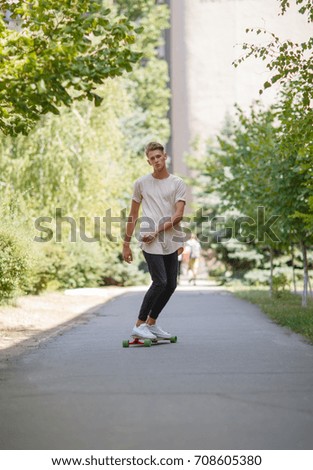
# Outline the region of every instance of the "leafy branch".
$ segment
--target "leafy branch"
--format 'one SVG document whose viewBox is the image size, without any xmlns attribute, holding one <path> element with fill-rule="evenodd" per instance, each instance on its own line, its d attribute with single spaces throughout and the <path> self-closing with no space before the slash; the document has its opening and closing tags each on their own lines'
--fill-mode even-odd
<svg viewBox="0 0 313 470">
<path fill-rule="evenodd" d="M 10 11 L 10 17 L 20 25 L 16 29 L 9 27 L 4 16 L 0 14 L 0 130 L 6 134 L 15 135 L 20 133 L 27 134 L 43 114 L 50 112 L 58 115 L 61 105 L 71 106 L 75 100 L 92 99 L 97 107 L 103 99 L 97 94 L 97 88 L 105 79 L 121 75 L 132 70 L 134 64 L 139 61 L 142 55 L 129 47 L 136 41 L 136 35 L 142 31 L 125 18 L 113 15 L 110 9 L 106 8 L 101 0 L 83 0 L 72 2 L 41 0 L 31 3 L 20 0 L 2 2 L 3 11 Z"/>
<path fill-rule="evenodd" d="M 300 96 L 304 107 L 309 107 L 310 103 L 313 98 L 313 89 L 311 85 L 313 82 L 313 59 L 312 55 L 313 43 L 313 38 L 311 37 L 306 41 L 300 43 L 289 40 L 281 41 L 279 37 L 274 34 L 262 28 L 247 28 L 245 33 L 265 34 L 270 36 L 270 42 L 264 45 L 244 43 L 241 48 L 246 52 L 238 59 L 232 63 L 236 67 L 251 57 L 260 59 L 266 62 L 266 67 L 272 74 L 271 78 L 264 83 L 262 89 L 258 92 L 261 94 L 268 88 L 277 83 L 285 84 L 289 82 L 294 85 L 290 89 L 294 96 Z M 313 22 L 313 5 L 312 0 L 297 0 L 296 3 L 303 6 L 299 9 L 300 14 L 308 13 L 308 22 Z M 280 0 L 282 14 L 284 14 L 290 5 L 288 0 Z"/>
<path fill-rule="evenodd" d="M 308 21 L 311 22 L 313 21 L 313 9 L 312 0 L 296 0 L 296 5 L 300 5 L 299 12 L 299 13 L 308 15 Z M 279 0 L 280 4 L 281 14 L 285 14 L 287 10 L 290 6 L 290 1 L 288 0 Z"/>
</svg>

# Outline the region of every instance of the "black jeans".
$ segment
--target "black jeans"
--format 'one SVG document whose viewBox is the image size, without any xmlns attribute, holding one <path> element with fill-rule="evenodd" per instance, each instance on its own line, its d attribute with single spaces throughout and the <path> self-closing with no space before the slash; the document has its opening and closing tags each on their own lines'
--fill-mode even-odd
<svg viewBox="0 0 313 470">
<path fill-rule="evenodd" d="M 146 260 L 151 277 L 152 283 L 143 300 L 138 318 L 145 322 L 148 316 L 154 319 L 157 319 L 160 313 L 168 301 L 175 290 L 177 285 L 178 263 L 178 255 L 177 251 L 168 255 L 152 254 L 142 251 Z"/>
</svg>

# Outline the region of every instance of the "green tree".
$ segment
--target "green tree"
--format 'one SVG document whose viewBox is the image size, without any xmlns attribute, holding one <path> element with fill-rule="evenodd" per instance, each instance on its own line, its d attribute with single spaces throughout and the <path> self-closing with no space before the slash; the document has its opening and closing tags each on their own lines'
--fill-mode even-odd
<svg viewBox="0 0 313 470">
<path fill-rule="evenodd" d="M 112 217 L 119 217 L 129 204 L 134 180 L 148 170 L 143 151 L 144 144 L 151 138 L 157 138 L 165 142 L 169 133 L 167 114 L 169 93 L 167 86 L 168 76 L 164 61 L 159 55 L 158 48 L 162 43 L 163 30 L 168 23 L 168 9 L 149 0 L 144 11 L 139 9 L 140 18 L 128 18 L 135 21 L 137 26 L 145 26 L 137 40 L 142 41 L 130 47 L 142 49 L 143 62 L 134 64 L 134 70 L 98 85 L 97 92 L 102 101 L 98 108 L 89 100 L 74 101 L 71 107 L 61 106 L 58 115 L 50 113 L 43 115 L 28 135 L 4 136 L 0 137 L 0 196 L 3 206 L 0 211 L 1 220 L 25 222 L 29 239 L 41 235 L 34 228 L 34 221 L 41 216 L 55 218 L 56 208 L 61 208 L 63 216 L 71 216 L 76 222 L 75 234 L 79 240 L 78 225 L 81 216 L 85 221 L 85 235 L 90 238 L 95 235 L 94 217 L 104 217 L 109 210 Z M 112 221 L 111 228 L 103 222 L 100 242 L 77 243 L 77 250 L 68 240 L 71 234 L 69 222 L 62 224 L 62 243 L 32 243 L 39 259 L 33 275 L 28 277 L 27 292 L 37 292 L 49 282 L 56 282 L 58 286 L 81 286 L 96 282 L 105 283 L 129 284 L 144 281 L 145 277 L 138 267 L 142 261 L 138 249 L 135 263 L 131 268 L 124 266 L 120 256 L 120 225 Z M 119 14 L 127 14 L 128 9 L 141 2 L 124 1 L 124 8 Z M 116 3 L 110 2 L 113 17 L 118 14 Z M 54 221 L 43 225 L 54 229 Z M 159 70 L 163 71 L 160 77 L 154 77 Z"/>
<path fill-rule="evenodd" d="M 135 283 L 144 277 L 138 272 L 139 257 L 131 273 L 121 266 L 120 253 L 122 222 L 110 220 L 121 216 L 128 204 L 133 182 L 144 170 L 146 163 L 144 158 L 137 159 L 132 152 L 132 148 L 123 132 L 123 122 L 121 118 L 131 115 L 131 107 L 122 78 L 107 82 L 100 91 L 103 96 L 102 106 L 96 109 L 91 102 L 74 103 L 71 109 L 61 108 L 59 116 L 49 115 L 27 136 L 8 137 L 2 140 L 2 154 L 0 158 L 0 197 L 5 206 L 1 212 L 1 221 L 15 219 L 26 225 L 29 239 L 44 240 L 48 237 L 41 227 L 53 230 L 51 241 L 42 243 L 33 240 L 33 248 L 39 257 L 38 263 L 33 266 L 39 273 L 27 279 L 27 290 L 32 292 L 51 284 L 61 287 L 87 286 L 92 282 L 114 282 L 114 271 L 117 283 Z M 60 243 L 56 243 L 56 208 L 61 216 L 71 218 L 71 222 L 62 222 L 59 237 Z M 38 223 L 40 217 L 49 217 L 51 221 Z M 101 222 L 98 231 L 97 218 Z M 110 276 L 106 273 L 110 266 Z"/>
<path fill-rule="evenodd" d="M 169 27 L 169 10 L 167 5 L 163 2 L 152 0 L 116 0 L 118 14 L 127 16 L 132 21 L 142 28 L 142 32 L 137 38 L 135 46 L 143 53 L 140 61 L 134 65 L 133 70 L 126 78 L 127 91 L 132 97 L 134 105 L 133 116 L 126 123 L 126 128 L 129 136 L 138 135 L 137 150 L 141 153 L 143 149 L 143 143 L 153 139 L 166 143 L 170 134 L 170 127 L 168 117 L 170 91 L 168 86 L 169 78 L 168 65 L 162 54 L 162 49 L 164 45 L 164 30 Z"/>
<path fill-rule="evenodd" d="M 266 67 L 271 73 L 271 78 L 264 83 L 261 93 L 275 83 L 279 83 L 281 87 L 281 96 L 276 108 L 276 114 L 280 127 L 278 147 L 278 158 L 273 161 L 273 173 L 279 176 L 276 187 L 277 191 L 273 185 L 273 193 L 276 197 L 274 202 L 285 216 L 284 220 L 288 220 L 289 232 L 285 232 L 293 235 L 301 245 L 303 255 L 304 273 L 303 305 L 306 305 L 307 287 L 309 282 L 307 260 L 307 245 L 310 241 L 312 234 L 313 211 L 312 184 L 313 150 L 312 144 L 313 112 L 311 105 L 313 97 L 312 89 L 313 75 L 313 65 L 312 60 L 313 38 L 309 37 L 305 42 L 298 43 L 291 40 L 281 41 L 279 37 L 260 28 L 256 29 L 247 28 L 247 32 L 253 31 L 259 34 L 270 34 L 271 40 L 266 46 L 246 43 L 242 46 L 245 51 L 244 56 L 234 62 L 235 67 L 252 56 L 266 61 Z M 308 24 L 313 22 L 313 5 L 311 0 L 296 0 L 299 13 L 306 16 Z M 290 6 L 290 2 L 286 0 L 279 0 L 281 13 L 284 14 Z"/>
<path fill-rule="evenodd" d="M 206 185 L 206 192 L 216 191 L 220 197 L 220 210 L 236 211 L 234 217 L 237 221 L 237 230 L 233 231 L 234 237 L 255 247 L 258 252 L 264 256 L 264 261 L 269 260 L 270 266 L 270 286 L 272 291 L 275 261 L 273 257 L 287 252 L 293 243 L 297 243 L 302 248 L 304 275 L 303 305 L 305 305 L 308 281 L 307 247 L 312 239 L 312 229 L 304 226 L 299 213 L 307 214 L 309 210 L 309 199 L 310 193 L 307 188 L 308 175 L 299 164 L 302 162 L 301 143 L 298 135 L 298 148 L 294 145 L 286 149 L 286 142 L 284 137 L 285 123 L 279 120 L 282 110 L 286 105 L 280 102 L 266 111 L 258 106 L 251 107 L 249 115 L 237 109 L 237 117 L 218 137 L 218 147 L 209 147 L 207 158 L 202 168 L 211 180 Z M 257 207 L 266 208 L 266 219 L 271 215 L 280 217 L 274 231 L 275 238 L 263 235 L 256 223 Z M 231 253 L 223 256 L 229 263 L 231 259 L 241 259 L 252 260 L 251 255 L 260 262 L 246 246 L 238 253 L 232 246 Z M 297 122 L 297 115 L 288 113 L 288 119 L 292 118 Z M 238 224 L 242 216 L 243 226 Z M 238 270 L 238 265 L 232 264 Z"/>
<path fill-rule="evenodd" d="M 99 107 L 102 100 L 96 89 L 108 77 L 120 76 L 125 71 L 131 71 L 133 65 L 142 56 L 130 47 L 140 29 L 134 27 L 128 19 L 112 15 L 110 9 L 105 6 L 107 2 L 100 0 L 82 0 L 73 2 L 61 0 L 39 0 L 35 2 L 16 1 L 2 1 L 2 12 L 10 11 L 10 18 L 18 22 L 19 28 L 10 28 L 3 15 L 0 16 L 0 129 L 6 134 L 15 135 L 19 133 L 27 134 L 42 115 L 51 112 L 59 115 L 59 107 L 63 105 L 71 106 L 75 100 L 90 99 Z"/>
<path fill-rule="evenodd" d="M 304 109 L 301 100 L 297 100 L 290 92 L 289 87 L 285 87 L 282 100 L 278 106 L 278 110 L 281 128 L 279 145 L 283 163 L 281 173 L 281 179 L 283 179 L 284 192 L 278 191 L 277 200 L 281 202 L 282 211 L 287 212 L 290 219 L 291 233 L 296 235 L 297 241 L 300 245 L 302 253 L 304 273 L 304 284 L 302 304 L 306 307 L 307 301 L 308 287 L 310 283 L 308 269 L 308 247 L 312 244 L 313 226 L 313 200 L 312 196 L 313 182 L 312 174 L 313 162 L 313 114 L 311 109 Z"/>
</svg>

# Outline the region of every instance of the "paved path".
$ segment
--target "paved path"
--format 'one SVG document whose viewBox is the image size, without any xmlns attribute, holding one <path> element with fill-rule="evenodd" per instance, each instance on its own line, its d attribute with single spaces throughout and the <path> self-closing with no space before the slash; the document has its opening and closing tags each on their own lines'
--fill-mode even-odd
<svg viewBox="0 0 313 470">
<path fill-rule="evenodd" d="M 98 314 L 86 324 L 81 324 L 12 363 L 8 369 L 3 371 L 0 384 L 0 448 L 5 449 L 270 449 L 313 449 L 313 347 L 299 337 L 274 324 L 255 307 L 236 298 L 225 291 L 194 290 L 177 292 L 164 312 L 162 326 L 179 336 L 178 344 L 161 344 L 148 348 L 121 348 L 121 342 L 128 336 L 142 298 L 142 293 L 133 293 L 117 298 L 100 308 Z"/>
</svg>

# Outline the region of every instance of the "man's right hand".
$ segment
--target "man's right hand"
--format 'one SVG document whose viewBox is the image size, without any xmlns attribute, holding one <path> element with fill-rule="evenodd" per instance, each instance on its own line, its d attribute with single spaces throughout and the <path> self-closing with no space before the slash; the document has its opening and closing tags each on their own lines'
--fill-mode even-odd
<svg viewBox="0 0 313 470">
<path fill-rule="evenodd" d="M 131 249 L 129 245 L 130 244 L 124 244 L 123 247 L 123 257 L 124 261 L 126 261 L 129 265 L 133 260 L 133 258 Z"/>
</svg>

